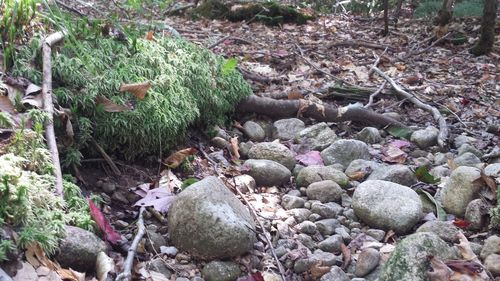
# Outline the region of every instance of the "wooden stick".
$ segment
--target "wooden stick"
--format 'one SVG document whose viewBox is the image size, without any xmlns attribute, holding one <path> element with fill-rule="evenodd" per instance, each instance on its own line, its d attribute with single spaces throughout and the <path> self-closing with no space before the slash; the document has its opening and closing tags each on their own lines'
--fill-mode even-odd
<svg viewBox="0 0 500 281">
<path fill-rule="evenodd" d="M 58 150 L 54 129 L 53 118 L 54 111 L 52 95 L 52 84 L 51 61 L 51 47 L 64 38 L 65 34 L 64 32 L 56 32 L 46 37 L 43 42 L 42 49 L 43 71 L 43 75 L 42 90 L 44 110 L 48 115 L 48 119 L 45 123 L 45 134 L 54 167 L 54 173 L 56 178 L 55 183 L 56 194 L 63 196 L 63 182 Z"/>
<path fill-rule="evenodd" d="M 373 105 L 374 101 L 374 98 L 379 94 L 380 94 L 385 87 L 387 83 L 387 81 L 384 81 L 384 82 L 374 93 L 370 95 L 369 100 L 369 102 L 363 107 L 365 108 L 369 108 Z"/>
<path fill-rule="evenodd" d="M 145 228 L 143 216 L 143 213 L 145 209 L 144 206 L 140 208 L 138 221 L 137 222 L 137 226 L 138 228 L 137 233 L 131 245 L 128 250 L 128 254 L 126 259 L 124 263 L 124 268 L 122 272 L 116 277 L 115 281 L 127 281 L 131 280 L 133 263 L 134 259 L 139 243 L 144 235 L 145 233 Z"/>
<path fill-rule="evenodd" d="M 103 157 L 104 159 L 111 168 L 114 174 L 119 176 L 120 174 L 121 176 L 121 172 L 111 158 L 97 142 L 92 138 L 91 141 L 92 143 Z"/>
</svg>

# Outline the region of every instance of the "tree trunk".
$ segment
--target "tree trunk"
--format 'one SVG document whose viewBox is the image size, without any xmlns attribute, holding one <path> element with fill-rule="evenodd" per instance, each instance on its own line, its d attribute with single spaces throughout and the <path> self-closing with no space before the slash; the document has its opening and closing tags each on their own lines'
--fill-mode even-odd
<svg viewBox="0 0 500 281">
<path fill-rule="evenodd" d="M 453 10 L 452 10 L 454 2 L 454 0 L 443 0 L 443 3 L 441 8 L 438 13 L 437 17 L 435 19 L 435 25 L 437 25 L 441 27 L 447 26 L 450 21 L 451 21 Z"/>
<path fill-rule="evenodd" d="M 393 14 L 393 18 L 396 24 L 398 20 L 400 15 L 403 2 L 403 0 L 398 0 L 397 5 L 396 3 L 396 8 Z"/>
<path fill-rule="evenodd" d="M 481 33 L 479 41 L 475 45 L 474 47 L 470 49 L 470 53 L 471 53 L 477 56 L 487 54 L 492 50 L 494 42 L 495 32 L 495 25 L 496 13 L 498 5 L 497 0 L 485 0 L 484 3 L 483 13 L 481 25 Z"/>
<path fill-rule="evenodd" d="M 387 36 L 389 34 L 388 21 L 388 8 L 389 10 L 388 0 L 383 0 L 384 12 L 384 30 L 382 34 L 383 36 Z"/>
</svg>

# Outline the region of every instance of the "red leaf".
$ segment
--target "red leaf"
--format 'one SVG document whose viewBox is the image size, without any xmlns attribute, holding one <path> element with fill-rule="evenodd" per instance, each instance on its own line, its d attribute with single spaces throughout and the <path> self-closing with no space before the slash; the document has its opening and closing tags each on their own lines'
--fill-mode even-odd
<svg viewBox="0 0 500 281">
<path fill-rule="evenodd" d="M 117 242 L 121 240 L 121 235 L 115 231 L 103 214 L 95 204 L 89 199 L 87 199 L 88 201 L 89 206 L 91 215 L 94 220 L 98 226 L 100 230 L 104 233 L 105 237 L 106 240 L 113 244 L 117 244 Z"/>
<path fill-rule="evenodd" d="M 471 223 L 465 220 L 459 219 L 455 219 L 453 222 L 454 225 L 462 229 L 466 229 L 470 224 Z"/>
<path fill-rule="evenodd" d="M 323 160 L 319 151 L 310 151 L 304 154 L 298 155 L 295 158 L 301 163 L 306 166 L 315 165 L 322 165 L 323 167 L 324 163 Z"/>
<path fill-rule="evenodd" d="M 258 271 L 256 272 L 251 274 L 246 277 L 245 277 L 241 279 L 237 279 L 240 281 L 264 281 L 264 279 L 260 271 Z"/>
</svg>

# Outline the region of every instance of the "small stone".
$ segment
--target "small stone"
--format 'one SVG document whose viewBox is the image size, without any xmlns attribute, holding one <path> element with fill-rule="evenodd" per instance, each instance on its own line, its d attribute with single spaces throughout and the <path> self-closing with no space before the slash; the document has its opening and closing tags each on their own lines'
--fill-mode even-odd
<svg viewBox="0 0 500 281">
<path fill-rule="evenodd" d="M 442 178 L 450 176 L 451 172 L 451 170 L 443 165 L 441 166 L 437 166 L 432 168 L 429 172 L 434 178 Z"/>
<path fill-rule="evenodd" d="M 477 165 L 482 163 L 480 159 L 475 155 L 474 154 L 469 152 L 465 152 L 465 153 L 459 156 L 454 159 L 454 163 L 458 166 L 465 166 L 476 167 Z"/>
<path fill-rule="evenodd" d="M 324 180 L 326 181 L 321 181 L 310 184 L 307 188 L 306 192 L 308 199 L 313 200 L 318 200 L 323 203 L 337 201 L 341 200 L 341 195 L 343 192 L 342 188 L 338 184 L 331 180 Z"/>
<path fill-rule="evenodd" d="M 334 142 L 337 138 L 335 133 L 326 123 L 322 122 L 313 125 L 302 130 L 298 134 L 295 139 L 297 143 L 306 145 L 312 150 L 322 150 Z"/>
<path fill-rule="evenodd" d="M 160 252 L 167 255 L 167 256 L 174 257 L 178 254 L 178 249 L 176 247 L 170 246 L 160 246 Z"/>
<path fill-rule="evenodd" d="M 379 180 L 391 182 L 399 184 L 405 186 L 411 186 L 417 182 L 417 179 L 414 172 L 408 167 L 404 165 L 400 165 L 396 165 L 382 166 L 373 171 L 367 179 L 368 180 Z"/>
<path fill-rule="evenodd" d="M 477 156 L 477 157 L 481 157 L 483 154 L 483 153 L 473 146 L 467 143 L 466 143 L 462 145 L 458 148 L 458 154 L 459 156 L 463 155 L 463 154 L 468 152 L 473 154 Z"/>
<path fill-rule="evenodd" d="M 290 180 L 291 172 L 284 166 L 274 161 L 268 160 L 264 160 L 250 159 L 244 162 L 244 166 L 250 168 L 246 172 L 255 179 L 257 186 L 267 186 L 282 185 Z"/>
<path fill-rule="evenodd" d="M 485 175 L 496 178 L 500 177 L 500 163 L 492 163 L 494 164 L 490 164 L 484 168 L 484 171 Z"/>
<path fill-rule="evenodd" d="M 434 159 L 434 164 L 436 165 L 440 165 L 447 164 L 448 159 L 452 159 L 453 157 L 454 156 L 450 153 L 443 153 L 439 152 L 435 154 Z"/>
<path fill-rule="evenodd" d="M 373 127 L 364 127 L 357 135 L 356 133 L 356 138 L 361 141 L 371 144 L 378 143 L 382 141 L 382 137 L 381 137 L 378 129 Z"/>
<path fill-rule="evenodd" d="M 248 153 L 250 149 L 254 146 L 254 143 L 251 141 L 247 141 L 249 142 L 240 142 L 239 144 L 239 148 L 240 156 L 247 157 L 248 157 Z"/>
<path fill-rule="evenodd" d="M 321 215 L 314 213 L 312 213 L 308 218 L 309 221 L 315 222 L 321 219 L 322 218 Z"/>
<path fill-rule="evenodd" d="M 335 182 L 341 186 L 347 186 L 349 182 L 349 178 L 341 171 L 331 166 L 323 166 L 313 165 L 304 168 L 299 172 L 297 176 L 296 181 L 298 187 L 306 187 L 315 182 L 326 180 L 331 180 Z"/>
<path fill-rule="evenodd" d="M 380 259 L 380 253 L 376 249 L 370 248 L 369 248 L 362 250 L 362 251 L 359 255 L 356 265 L 355 274 L 356 276 L 361 277 L 365 276 L 378 266 Z"/>
<path fill-rule="evenodd" d="M 349 228 L 348 230 L 345 226 L 341 226 L 335 229 L 335 233 L 341 236 L 345 243 L 347 244 L 351 241 L 351 237 L 349 233 Z"/>
<path fill-rule="evenodd" d="M 291 118 L 287 119 L 276 120 L 273 124 L 273 130 L 272 135 L 274 140 L 277 138 L 281 140 L 291 140 L 295 138 L 299 132 L 305 128 L 305 124 L 302 120 L 295 118 Z"/>
<path fill-rule="evenodd" d="M 384 239 L 386 232 L 384 230 L 378 229 L 367 229 L 365 233 L 380 242 L 381 241 Z"/>
<path fill-rule="evenodd" d="M 205 265 L 202 271 L 203 278 L 207 281 L 233 281 L 237 279 L 241 273 L 240 267 L 236 263 L 229 261 L 211 261 Z"/>
<path fill-rule="evenodd" d="M 317 229 L 316 224 L 312 222 L 308 221 L 304 221 L 295 226 L 295 227 L 299 232 L 312 235 L 316 233 Z"/>
<path fill-rule="evenodd" d="M 287 195 L 299 197 L 303 195 L 301 194 L 300 190 L 294 189 L 290 190 L 287 194 Z"/>
<path fill-rule="evenodd" d="M 236 186 L 240 192 L 244 193 L 248 193 L 248 192 L 252 193 L 255 192 L 256 188 L 257 188 L 255 179 L 249 175 L 239 175 L 233 178 Z"/>
<path fill-rule="evenodd" d="M 316 246 L 316 244 L 310 236 L 306 234 L 302 233 L 301 233 L 297 235 L 297 240 L 301 243 L 306 247 L 311 250 L 313 250 Z"/>
<path fill-rule="evenodd" d="M 332 235 L 327 238 L 319 243 L 318 244 L 318 248 L 326 252 L 337 253 L 341 252 L 341 245 L 343 242 L 342 236 L 338 235 Z"/>
<path fill-rule="evenodd" d="M 448 222 L 435 220 L 433 221 L 429 221 L 420 226 L 415 232 L 432 232 L 436 234 L 445 241 L 450 242 L 458 242 L 458 234 L 460 233 L 460 229 L 454 225 Z"/>
<path fill-rule="evenodd" d="M 129 227 L 130 224 L 122 220 L 116 220 L 114 223 L 115 226 L 120 229 L 124 229 L 128 227 Z"/>
<path fill-rule="evenodd" d="M 288 195 L 284 195 L 282 198 L 282 200 L 281 205 L 282 205 L 284 209 L 288 210 L 297 208 L 301 208 L 304 207 L 305 200 L 303 198 L 295 196 Z"/>
<path fill-rule="evenodd" d="M 470 224 L 468 228 L 472 230 L 481 230 L 485 226 L 486 220 L 489 214 L 488 215 L 489 206 L 484 203 L 482 199 L 474 199 L 467 205 L 465 213 L 465 220 L 469 222 Z"/>
<path fill-rule="evenodd" d="M 155 271 L 160 273 L 164 275 L 167 279 L 170 279 L 173 272 L 166 266 L 164 261 L 160 258 L 156 258 L 146 263 L 146 268 L 149 270 Z"/>
<path fill-rule="evenodd" d="M 221 137 L 215 137 L 211 139 L 211 143 L 216 147 L 222 149 L 229 147 L 230 145 L 228 141 Z"/>
<path fill-rule="evenodd" d="M 340 222 L 336 219 L 324 219 L 315 222 L 317 229 L 321 234 L 325 236 L 334 234 L 335 233 L 335 229 L 341 226 Z"/>
<path fill-rule="evenodd" d="M 443 207 L 447 213 L 450 213 L 460 217 L 464 216 L 468 204 L 479 196 L 478 194 L 482 187 L 482 185 L 475 182 L 481 177 L 479 169 L 465 166 L 460 166 L 451 173 L 450 177 L 445 186 L 441 191 L 441 202 Z"/>
<path fill-rule="evenodd" d="M 348 139 L 342 139 L 336 141 L 331 145 L 327 148 L 321 151 L 321 155 L 324 161 L 325 165 L 331 165 L 337 163 L 339 163 L 346 167 L 354 160 L 359 159 L 363 159 L 367 160 L 370 159 L 370 155 L 368 147 L 364 142 L 358 140 Z"/>
<path fill-rule="evenodd" d="M 125 192 L 121 190 L 116 190 L 118 191 L 113 192 L 112 197 L 111 197 L 113 201 L 122 203 L 126 204 L 130 204 L 130 203 L 127 198 Z"/>
<path fill-rule="evenodd" d="M 437 128 L 430 126 L 423 130 L 418 130 L 413 132 L 410 139 L 413 142 L 419 147 L 422 149 L 424 149 L 437 144 L 438 135 L 439 131 Z"/>
<path fill-rule="evenodd" d="M 102 189 L 105 193 L 110 194 L 112 194 L 116 189 L 116 184 L 109 182 L 104 182 L 102 185 Z"/>
<path fill-rule="evenodd" d="M 350 280 L 346 273 L 339 267 L 337 266 L 333 266 L 328 273 L 322 276 L 319 281 L 348 281 Z"/>
<path fill-rule="evenodd" d="M 419 157 L 413 160 L 415 166 L 420 167 L 430 167 L 431 165 L 431 163 L 429 159 L 425 157 Z"/>
<path fill-rule="evenodd" d="M 303 208 L 298 208 L 296 209 L 291 209 L 287 211 L 287 214 L 292 215 L 298 223 L 300 223 L 308 219 L 308 218 L 311 214 L 311 212 L 309 209 Z"/>
<path fill-rule="evenodd" d="M 485 259 L 484 264 L 487 270 L 495 277 L 499 277 L 500 275 L 500 255 L 498 254 L 491 254 Z"/>
<path fill-rule="evenodd" d="M 161 247 L 166 245 L 166 241 L 164 237 L 160 234 L 155 231 L 151 231 L 147 229 L 146 230 L 148 239 L 146 239 L 146 241 L 145 245 L 147 250 L 151 252 L 161 252 Z"/>
<path fill-rule="evenodd" d="M 462 145 L 467 143 L 468 144 L 474 143 L 476 140 L 475 138 L 463 135 L 458 135 L 454 140 L 454 145 L 457 149 L 462 146 Z"/>
<path fill-rule="evenodd" d="M 257 123 L 252 121 L 248 121 L 244 123 L 243 128 L 244 133 L 248 136 L 251 141 L 254 141 L 259 142 L 264 140 L 266 135 L 264 129 Z"/>
<path fill-rule="evenodd" d="M 275 142 L 263 142 L 254 145 L 248 152 L 248 157 L 254 159 L 262 159 L 271 160 L 281 164 L 286 167 L 291 171 L 292 171 L 296 163 L 294 155 L 292 151 L 282 144 Z"/>
<path fill-rule="evenodd" d="M 494 254 L 500 254 L 500 236 L 494 235 L 492 235 L 486 239 L 482 248 L 480 255 L 483 260 L 487 258 L 489 255 Z"/>
<path fill-rule="evenodd" d="M 339 204 L 333 202 L 325 203 L 316 202 L 312 204 L 311 209 L 312 212 L 321 215 L 322 218 L 334 218 L 338 215 L 342 213 L 343 209 Z"/>
</svg>

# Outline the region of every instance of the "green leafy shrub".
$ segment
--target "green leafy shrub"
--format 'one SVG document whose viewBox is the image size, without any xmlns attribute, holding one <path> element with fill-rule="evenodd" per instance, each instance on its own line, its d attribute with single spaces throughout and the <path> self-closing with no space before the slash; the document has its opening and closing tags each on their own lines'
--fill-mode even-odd
<svg viewBox="0 0 500 281">
<path fill-rule="evenodd" d="M 483 0 L 465 0 L 456 3 L 453 9 L 453 16 L 458 18 L 463 17 L 478 17 L 482 16 L 483 8 Z M 431 1 L 423 1 L 417 8 L 414 13 L 415 18 L 432 18 L 436 16 L 442 5 L 442 1 L 429 0 Z"/>
<path fill-rule="evenodd" d="M 76 140 L 76 150 L 86 147 L 91 136 L 108 152 L 113 152 L 121 155 L 128 159 L 159 153 L 172 147 L 191 125 L 202 127 L 223 121 L 241 99 L 251 94 L 251 89 L 238 72 L 223 70 L 227 60 L 184 40 L 172 38 L 160 38 L 156 42 L 140 39 L 124 42 L 96 36 L 91 40 L 85 40 L 66 45 L 54 56 L 53 67 L 53 75 L 59 86 L 53 89 L 59 104 L 72 109 Z M 36 83 L 40 83 L 41 75 L 39 68 L 33 67 L 33 62 L 37 56 L 37 42 L 33 41 L 32 46 L 20 51 L 18 60 L 14 68 L 14 74 L 29 78 Z M 120 85 L 148 81 L 152 84 L 144 100 L 139 100 L 130 93 L 119 92 Z M 134 109 L 120 112 L 108 112 L 95 100 L 100 97 L 104 97 L 119 105 L 128 106 L 133 105 Z"/>
<path fill-rule="evenodd" d="M 497 206 L 491 209 L 490 214 L 490 228 L 500 231 L 500 185 L 497 185 Z"/>
</svg>

